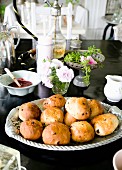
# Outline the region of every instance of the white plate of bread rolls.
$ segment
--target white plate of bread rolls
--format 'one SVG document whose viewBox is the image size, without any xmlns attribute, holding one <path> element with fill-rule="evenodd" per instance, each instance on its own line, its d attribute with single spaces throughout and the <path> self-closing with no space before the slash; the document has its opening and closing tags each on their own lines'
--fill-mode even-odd
<svg viewBox="0 0 122 170">
<path fill-rule="evenodd" d="M 108 144 L 122 137 L 122 111 L 118 107 L 109 105 L 101 102 L 95 99 L 87 99 L 83 97 L 70 97 L 64 98 L 61 94 L 57 94 L 49 97 L 50 98 L 41 99 L 30 102 L 25 103 L 11 110 L 7 117 L 5 125 L 5 131 L 8 136 L 30 146 L 42 149 L 64 151 L 83 150 L 97 147 Z"/>
</svg>

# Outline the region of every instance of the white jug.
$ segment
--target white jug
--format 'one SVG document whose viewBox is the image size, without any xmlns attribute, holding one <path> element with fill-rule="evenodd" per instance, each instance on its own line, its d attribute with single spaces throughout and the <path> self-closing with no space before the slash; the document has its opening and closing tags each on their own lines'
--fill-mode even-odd
<svg viewBox="0 0 122 170">
<path fill-rule="evenodd" d="M 122 76 L 112 75 L 108 75 L 105 77 L 107 80 L 107 82 L 104 88 L 104 93 L 108 100 L 112 102 L 119 102 L 122 98 Z"/>
</svg>

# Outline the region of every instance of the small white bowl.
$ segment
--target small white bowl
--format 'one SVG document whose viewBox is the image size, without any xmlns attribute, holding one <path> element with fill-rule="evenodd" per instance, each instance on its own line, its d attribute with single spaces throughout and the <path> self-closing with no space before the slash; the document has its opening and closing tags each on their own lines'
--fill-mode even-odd
<svg viewBox="0 0 122 170">
<path fill-rule="evenodd" d="M 9 93 L 13 95 L 22 96 L 24 96 L 28 94 L 33 92 L 36 85 L 37 85 L 41 82 L 40 75 L 39 77 L 38 73 L 30 71 L 23 70 L 20 70 L 12 72 L 15 77 L 18 78 L 22 78 L 26 80 L 27 81 L 33 82 L 32 83 L 32 85 L 25 87 L 20 88 L 8 86 L 9 84 L 13 82 L 13 80 L 6 74 L 2 74 L 4 75 L 0 76 L 0 84 L 5 87 L 6 87 Z"/>
<path fill-rule="evenodd" d="M 115 154 L 113 158 L 113 164 L 114 170 L 122 170 L 122 149 L 117 152 Z"/>
</svg>

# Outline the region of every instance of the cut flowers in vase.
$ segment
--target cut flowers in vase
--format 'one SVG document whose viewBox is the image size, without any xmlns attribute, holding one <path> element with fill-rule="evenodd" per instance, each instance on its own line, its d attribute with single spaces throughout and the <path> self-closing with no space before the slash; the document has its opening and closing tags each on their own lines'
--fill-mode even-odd
<svg viewBox="0 0 122 170">
<path fill-rule="evenodd" d="M 63 91 L 64 87 L 69 85 L 72 80 L 74 77 L 74 73 L 72 69 L 70 68 L 69 68 L 63 64 L 63 62 L 57 59 L 53 59 L 51 60 L 43 60 L 43 62 L 41 66 L 41 71 L 42 69 L 43 75 L 41 77 L 42 82 L 46 87 L 54 89 L 55 85 L 57 87 L 55 88 Z M 63 92 L 62 93 L 63 95 Z"/>
<path fill-rule="evenodd" d="M 88 79 L 90 79 L 90 75 L 91 69 L 99 67 L 103 67 L 102 62 L 104 59 L 103 55 L 101 54 L 101 50 L 96 48 L 95 46 L 91 46 L 87 48 L 89 49 L 87 50 L 76 51 L 68 52 L 68 53 L 64 58 L 64 62 L 65 62 L 69 65 L 77 69 L 79 69 L 83 71 L 84 75 L 84 82 L 87 84 L 89 84 L 90 80 Z M 101 58 L 102 55 L 102 60 Z"/>
</svg>

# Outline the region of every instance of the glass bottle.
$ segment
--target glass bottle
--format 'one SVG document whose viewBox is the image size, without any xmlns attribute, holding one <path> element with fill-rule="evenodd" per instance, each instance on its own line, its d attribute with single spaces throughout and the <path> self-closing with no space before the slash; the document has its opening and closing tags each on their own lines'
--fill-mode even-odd
<svg viewBox="0 0 122 170">
<path fill-rule="evenodd" d="M 6 23 L 2 25 L 0 29 L 0 75 L 4 73 L 4 68 L 7 67 L 10 69 L 15 64 L 16 60 L 15 53 L 15 49 L 19 43 L 20 39 L 18 36 L 17 44 L 15 46 L 13 37 L 14 35 L 12 36 L 10 31 L 12 30 L 10 29 L 14 29 L 18 30 L 18 27 L 14 26 L 13 26 L 8 29 L 6 27 Z M 18 35 L 19 37 L 19 34 Z"/>
<path fill-rule="evenodd" d="M 66 45 L 66 40 L 61 31 L 60 26 L 61 9 L 61 5 L 60 7 L 57 0 L 55 0 L 53 6 L 51 8 L 51 20 L 52 28 L 50 32 L 49 31 L 48 35 L 52 36 L 53 46 L 53 58 L 58 58 L 58 59 L 63 57 L 65 53 Z"/>
</svg>

